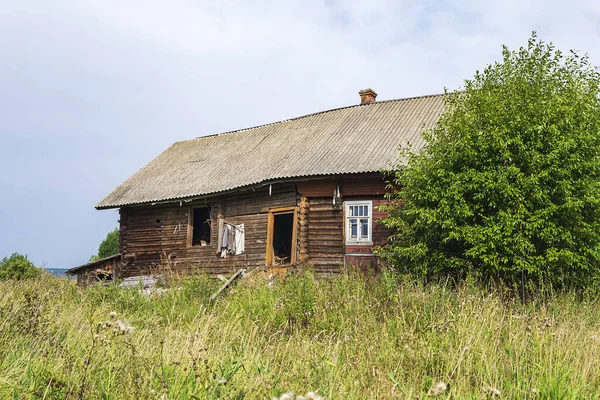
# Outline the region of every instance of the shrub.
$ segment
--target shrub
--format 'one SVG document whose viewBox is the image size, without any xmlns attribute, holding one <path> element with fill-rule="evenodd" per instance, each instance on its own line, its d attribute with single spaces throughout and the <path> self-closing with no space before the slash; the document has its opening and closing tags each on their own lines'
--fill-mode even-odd
<svg viewBox="0 0 600 400">
<path fill-rule="evenodd" d="M 108 233 L 104 240 L 100 243 L 97 255 L 90 256 L 90 261 L 96 261 L 101 259 L 106 258 L 119 253 L 120 251 L 119 245 L 120 235 L 119 229 L 115 228 L 114 230 Z"/>
<path fill-rule="evenodd" d="M 11 279 L 18 280 L 36 277 L 40 274 L 40 269 L 35 266 L 32 262 L 28 260 L 26 255 L 22 255 L 18 253 L 14 253 L 9 257 L 4 257 L 0 263 L 0 281 L 3 281 Z"/>
<path fill-rule="evenodd" d="M 382 255 L 401 269 L 429 279 L 450 276 L 460 280 L 470 274 L 484 282 L 499 282 L 514 288 L 535 290 L 540 287 L 571 288 L 595 287 L 600 281 L 600 80 L 597 70 L 589 64 L 588 58 L 572 52 L 566 58 L 560 51 L 536 38 L 535 32 L 527 46 L 516 51 L 503 50 L 503 61 L 489 66 L 465 82 L 464 89 L 445 95 L 445 111 L 435 128 L 424 135 L 426 144 L 422 152 L 406 151 L 408 163 L 393 171 L 392 185 L 397 189 L 389 196 L 390 205 L 384 208 L 390 215 L 382 222 L 396 230 L 390 245 L 380 250 Z"/>
</svg>

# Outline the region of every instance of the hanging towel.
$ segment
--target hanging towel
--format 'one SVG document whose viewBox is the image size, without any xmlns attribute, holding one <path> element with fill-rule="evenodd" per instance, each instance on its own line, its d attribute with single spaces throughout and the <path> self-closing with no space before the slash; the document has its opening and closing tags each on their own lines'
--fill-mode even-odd
<svg viewBox="0 0 600 400">
<path fill-rule="evenodd" d="M 223 229 L 221 242 L 220 255 L 223 258 L 225 258 L 227 254 L 228 249 L 230 246 L 230 235 L 231 225 L 227 224 L 224 224 Z"/>
<path fill-rule="evenodd" d="M 234 255 L 236 254 L 235 247 L 235 237 L 236 233 L 235 226 L 230 224 L 228 224 L 228 228 L 227 249 L 228 253 Z"/>
<path fill-rule="evenodd" d="M 220 214 L 218 217 L 218 222 L 217 241 L 217 247 L 216 252 L 217 254 L 221 254 L 222 246 L 222 238 L 224 222 L 222 217 Z"/>
<path fill-rule="evenodd" d="M 237 255 L 244 253 L 245 233 L 244 228 L 244 224 L 239 224 L 241 225 L 235 225 L 233 226 L 235 234 L 234 237 L 234 254 Z"/>
<path fill-rule="evenodd" d="M 227 254 L 234 255 L 239 255 L 244 253 L 245 249 L 245 235 L 244 224 L 234 225 L 227 223 L 221 218 L 219 218 L 219 226 L 217 250 L 217 254 L 222 258 L 226 258 Z"/>
</svg>

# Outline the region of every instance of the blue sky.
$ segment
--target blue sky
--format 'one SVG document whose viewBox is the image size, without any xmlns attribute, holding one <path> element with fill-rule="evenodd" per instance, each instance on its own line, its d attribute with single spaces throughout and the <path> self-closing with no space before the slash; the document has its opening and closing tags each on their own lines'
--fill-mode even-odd
<svg viewBox="0 0 600 400">
<path fill-rule="evenodd" d="M 378 100 L 442 92 L 445 87 L 456 89 L 477 70 L 500 58 L 502 43 L 514 48 L 525 44 L 532 30 L 561 49 L 577 49 L 589 53 L 593 64 L 600 64 L 600 2 L 592 1 L 418 1 L 371 0 L 367 1 L 183 1 L 0 0 L 0 257 L 16 252 L 26 253 L 36 264 L 54 268 L 70 267 L 86 262 L 108 231 L 117 226 L 118 211 L 95 211 L 95 203 L 175 141 L 257 125 L 318 111 L 357 103 L 359 89 L 372 86 L 379 94 Z"/>
</svg>

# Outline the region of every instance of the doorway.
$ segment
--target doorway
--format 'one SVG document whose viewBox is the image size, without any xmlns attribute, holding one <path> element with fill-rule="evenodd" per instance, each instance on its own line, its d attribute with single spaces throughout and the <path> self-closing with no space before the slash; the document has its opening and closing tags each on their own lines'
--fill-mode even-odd
<svg viewBox="0 0 600 400">
<path fill-rule="evenodd" d="M 266 265 L 270 266 L 294 264 L 296 260 L 296 228 L 297 224 L 296 207 L 289 207 L 285 208 L 269 210 L 267 230 L 267 244 Z"/>
</svg>

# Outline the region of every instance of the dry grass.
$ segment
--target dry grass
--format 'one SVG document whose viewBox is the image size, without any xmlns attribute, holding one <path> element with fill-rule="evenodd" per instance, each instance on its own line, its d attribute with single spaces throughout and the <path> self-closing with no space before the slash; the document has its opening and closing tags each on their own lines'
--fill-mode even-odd
<svg viewBox="0 0 600 400">
<path fill-rule="evenodd" d="M 48 276 L 20 282 L 0 282 L 0 398 L 86 398 L 143 399 L 233 398 L 268 399 L 290 392 L 305 394 L 312 391 L 327 399 L 404 398 L 488 398 L 597 398 L 600 394 L 599 354 L 600 344 L 600 299 L 578 299 L 566 293 L 524 305 L 489 291 L 468 285 L 452 290 L 440 285 L 423 286 L 409 282 L 399 282 L 395 275 L 387 273 L 376 279 L 364 279 L 350 274 L 326 281 L 313 279 L 311 275 L 292 277 L 271 287 L 262 282 L 241 284 L 212 304 L 207 301 L 216 284 L 203 276 L 173 282 L 173 288 L 160 295 L 145 296 L 136 289 L 122 290 L 112 287 L 76 288 L 73 282 Z"/>
</svg>

